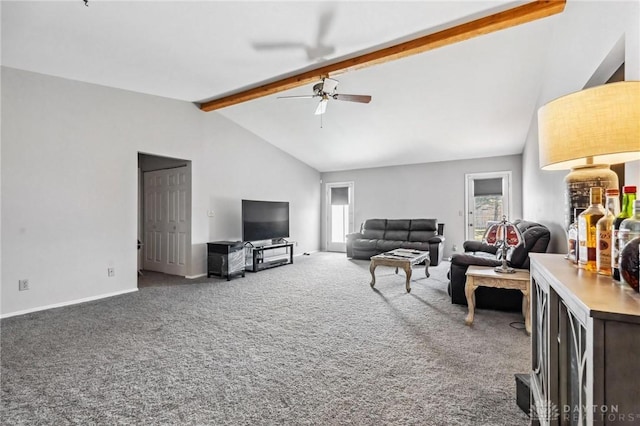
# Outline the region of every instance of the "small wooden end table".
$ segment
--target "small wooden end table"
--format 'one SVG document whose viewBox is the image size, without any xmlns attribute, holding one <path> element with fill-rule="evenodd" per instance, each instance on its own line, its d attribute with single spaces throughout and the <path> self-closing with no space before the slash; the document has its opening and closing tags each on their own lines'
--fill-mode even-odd
<svg viewBox="0 0 640 426">
<path fill-rule="evenodd" d="M 517 269 L 515 273 L 500 273 L 495 271 L 493 267 L 476 266 L 472 265 L 467 269 L 466 276 L 465 292 L 468 305 L 468 314 L 465 321 L 467 325 L 472 325 L 474 320 L 475 300 L 475 290 L 480 286 L 511 289 L 516 289 L 521 291 L 523 295 L 522 311 L 525 321 L 525 329 L 527 334 L 531 335 L 530 310 L 530 278 L 529 271 L 525 270 Z"/>
<path fill-rule="evenodd" d="M 411 292 L 410 281 L 412 273 L 412 266 L 423 261 L 425 262 L 425 273 L 426 277 L 429 277 L 428 267 L 430 262 L 429 252 L 409 249 L 397 249 L 377 255 L 371 257 L 370 268 L 369 267 L 372 278 L 370 285 L 373 288 L 375 284 L 375 276 L 374 271 L 378 265 L 396 267 L 396 275 L 398 272 L 398 268 L 402 268 L 405 272 L 406 278 L 406 290 L 409 294 Z"/>
</svg>

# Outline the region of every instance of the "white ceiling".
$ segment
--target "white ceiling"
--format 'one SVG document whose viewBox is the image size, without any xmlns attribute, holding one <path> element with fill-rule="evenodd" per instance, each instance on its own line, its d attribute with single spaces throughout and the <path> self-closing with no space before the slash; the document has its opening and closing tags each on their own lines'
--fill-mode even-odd
<svg viewBox="0 0 640 426">
<path fill-rule="evenodd" d="M 89 0 L 89 8 L 80 0 L 57 2 L 2 1 L 2 65 L 102 85 L 193 102 L 208 99 L 330 61 L 425 34 L 520 4 L 502 1 L 340 1 L 336 2 L 282 1 L 134 2 Z M 323 118 L 313 115 L 317 99 L 276 99 L 280 96 L 313 93 L 310 85 L 204 114 L 219 113 L 318 170 L 327 171 L 505 155 L 521 153 L 538 98 L 548 44 L 558 18 L 554 16 L 414 56 L 337 76 L 339 93 L 372 95 L 370 105 L 331 100 Z M 304 46 L 312 47 L 331 46 L 335 51 L 323 58 L 309 58 Z M 260 44 L 276 44 L 276 49 L 258 48 Z"/>
</svg>

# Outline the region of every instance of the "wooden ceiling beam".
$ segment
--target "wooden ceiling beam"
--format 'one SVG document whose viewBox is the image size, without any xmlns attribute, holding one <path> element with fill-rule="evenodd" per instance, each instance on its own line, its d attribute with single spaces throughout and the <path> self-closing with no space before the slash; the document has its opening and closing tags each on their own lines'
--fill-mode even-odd
<svg viewBox="0 0 640 426">
<path fill-rule="evenodd" d="M 324 77 L 375 65 L 417 54 L 493 32 L 519 25 L 559 13 L 564 10 L 566 0 L 538 0 L 439 31 L 435 33 L 368 53 L 327 65 L 295 75 L 205 102 L 200 105 L 200 109 L 204 111 L 211 111 L 277 93 L 317 81 Z"/>
</svg>

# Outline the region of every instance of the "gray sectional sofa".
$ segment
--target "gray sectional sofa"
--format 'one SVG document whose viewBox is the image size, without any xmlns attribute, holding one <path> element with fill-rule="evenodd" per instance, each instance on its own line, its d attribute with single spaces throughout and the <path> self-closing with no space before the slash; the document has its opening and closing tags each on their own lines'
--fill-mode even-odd
<svg viewBox="0 0 640 426">
<path fill-rule="evenodd" d="M 358 259 L 368 259 L 374 255 L 399 248 L 406 248 L 430 252 L 430 266 L 437 266 L 442 260 L 443 256 L 445 239 L 443 235 L 444 224 L 437 223 L 437 219 L 368 219 L 362 224 L 360 232 L 347 234 L 347 257 Z"/>
</svg>

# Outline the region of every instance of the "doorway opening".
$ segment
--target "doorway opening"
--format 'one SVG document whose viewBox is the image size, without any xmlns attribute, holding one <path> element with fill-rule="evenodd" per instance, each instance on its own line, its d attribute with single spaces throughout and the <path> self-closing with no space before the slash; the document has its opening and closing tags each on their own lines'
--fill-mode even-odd
<svg viewBox="0 0 640 426">
<path fill-rule="evenodd" d="M 326 248 L 327 251 L 346 252 L 346 235 L 354 230 L 354 198 L 353 194 L 354 190 L 354 182 L 342 182 L 340 183 L 326 183 L 326 219 L 327 217 Z"/>
<path fill-rule="evenodd" d="M 510 171 L 484 173 L 466 174 L 465 205 L 466 214 L 465 223 L 465 240 L 472 240 L 481 241 L 488 226 L 493 223 L 499 222 L 504 215 L 509 221 L 512 208 L 511 203 L 511 182 L 512 180 Z"/>
<path fill-rule="evenodd" d="M 146 271 L 153 271 L 171 275 L 185 276 L 189 274 L 191 259 L 191 190 L 191 161 L 187 160 L 160 156 L 144 153 L 138 153 L 138 269 L 140 276 Z"/>
</svg>

